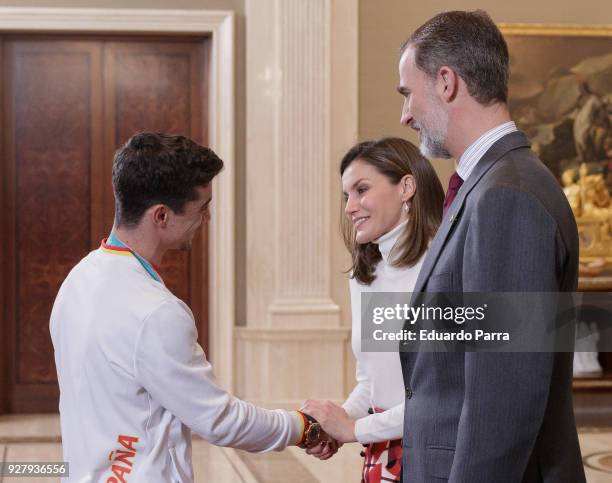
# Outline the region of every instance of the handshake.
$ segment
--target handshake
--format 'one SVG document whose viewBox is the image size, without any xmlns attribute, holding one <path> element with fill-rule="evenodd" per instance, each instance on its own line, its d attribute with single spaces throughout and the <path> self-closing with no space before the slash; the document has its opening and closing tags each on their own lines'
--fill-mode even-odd
<svg viewBox="0 0 612 483">
<path fill-rule="evenodd" d="M 326 460 L 332 457 L 344 443 L 356 441 L 355 432 L 355 421 L 351 419 L 343 408 L 330 401 L 325 401 L 307 400 L 299 411 L 305 415 L 310 424 L 306 427 L 304 439 L 298 446 L 304 448 L 308 454 L 322 460 Z"/>
</svg>

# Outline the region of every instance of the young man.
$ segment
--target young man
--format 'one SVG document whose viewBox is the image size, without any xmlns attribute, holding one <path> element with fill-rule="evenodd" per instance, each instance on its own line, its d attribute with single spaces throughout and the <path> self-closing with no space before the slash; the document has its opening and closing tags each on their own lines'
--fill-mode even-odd
<svg viewBox="0 0 612 483">
<path fill-rule="evenodd" d="M 577 288 L 578 242 L 576 225 L 570 207 L 557 181 L 529 148 L 529 142 L 511 120 L 507 105 L 508 49 L 500 32 L 486 12 L 454 12 L 440 13 L 415 31 L 404 45 L 399 65 L 399 91 L 405 98 L 400 122 L 418 131 L 425 156 L 458 159 L 457 172 L 452 176 L 445 204 L 445 216 L 429 250 L 416 283 L 415 292 L 571 292 Z M 572 405 L 572 353 L 455 353 L 401 352 L 405 390 L 404 449 L 403 482 L 451 481 L 455 483 L 497 482 L 585 482 Z"/>
<path fill-rule="evenodd" d="M 224 166 L 214 152 L 184 137 L 142 132 L 132 137 L 115 155 L 112 181 L 116 201 L 115 222 L 110 235 L 72 270 L 62 285 L 52 311 L 50 327 L 61 394 L 60 409 L 64 457 L 69 463 L 70 480 L 112 482 L 193 482 L 191 458 L 191 429 L 213 444 L 260 452 L 282 449 L 291 444 L 312 445 L 319 441 L 318 424 L 300 412 L 262 409 L 233 397 L 216 384 L 212 369 L 199 345 L 193 316 L 189 308 L 166 288 L 157 269 L 166 251 L 172 249 L 187 250 L 201 223 L 209 220 L 209 207 L 212 197 L 212 180 Z"/>
</svg>

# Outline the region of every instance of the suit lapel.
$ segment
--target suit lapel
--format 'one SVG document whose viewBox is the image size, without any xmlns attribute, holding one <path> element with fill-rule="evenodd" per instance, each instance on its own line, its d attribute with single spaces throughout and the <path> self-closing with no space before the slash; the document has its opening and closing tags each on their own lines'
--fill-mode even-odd
<svg viewBox="0 0 612 483">
<path fill-rule="evenodd" d="M 513 132 L 498 140 L 483 156 L 478 162 L 473 171 L 459 190 L 454 200 L 446 214 L 431 244 L 415 285 L 414 293 L 422 292 L 425 286 L 448 238 L 454 224 L 458 221 L 458 217 L 462 210 L 466 198 L 484 175 L 498 160 L 510 151 L 515 149 L 529 147 L 530 143 L 522 132 Z"/>
</svg>

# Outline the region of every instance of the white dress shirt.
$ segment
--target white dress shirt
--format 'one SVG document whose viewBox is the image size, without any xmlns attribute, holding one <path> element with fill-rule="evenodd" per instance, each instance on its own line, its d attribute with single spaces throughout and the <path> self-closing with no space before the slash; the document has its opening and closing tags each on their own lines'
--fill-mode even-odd
<svg viewBox="0 0 612 483">
<path fill-rule="evenodd" d="M 465 150 L 458 162 L 457 173 L 465 183 L 478 162 L 493 144 L 506 135 L 518 130 L 514 121 L 509 121 L 489 130 L 482 135 Z"/>
</svg>

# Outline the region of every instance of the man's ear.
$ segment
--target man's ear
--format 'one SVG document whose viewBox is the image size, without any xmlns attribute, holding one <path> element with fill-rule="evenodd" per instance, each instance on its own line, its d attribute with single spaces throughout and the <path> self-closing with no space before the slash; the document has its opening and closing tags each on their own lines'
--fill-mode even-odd
<svg viewBox="0 0 612 483">
<path fill-rule="evenodd" d="M 402 191 L 401 199 L 403 203 L 404 202 L 411 200 L 414 195 L 416 191 L 416 183 L 413 175 L 406 175 L 401 179 L 400 184 Z"/>
<path fill-rule="evenodd" d="M 438 72 L 437 81 L 437 89 L 438 93 L 446 102 L 450 102 L 455 99 L 459 88 L 459 78 L 456 72 L 447 66 L 441 66 Z"/>
<path fill-rule="evenodd" d="M 154 225 L 161 227 L 166 227 L 168 223 L 169 219 L 169 208 L 165 205 L 159 204 L 153 206 L 149 208 L 149 212 Z"/>
</svg>

